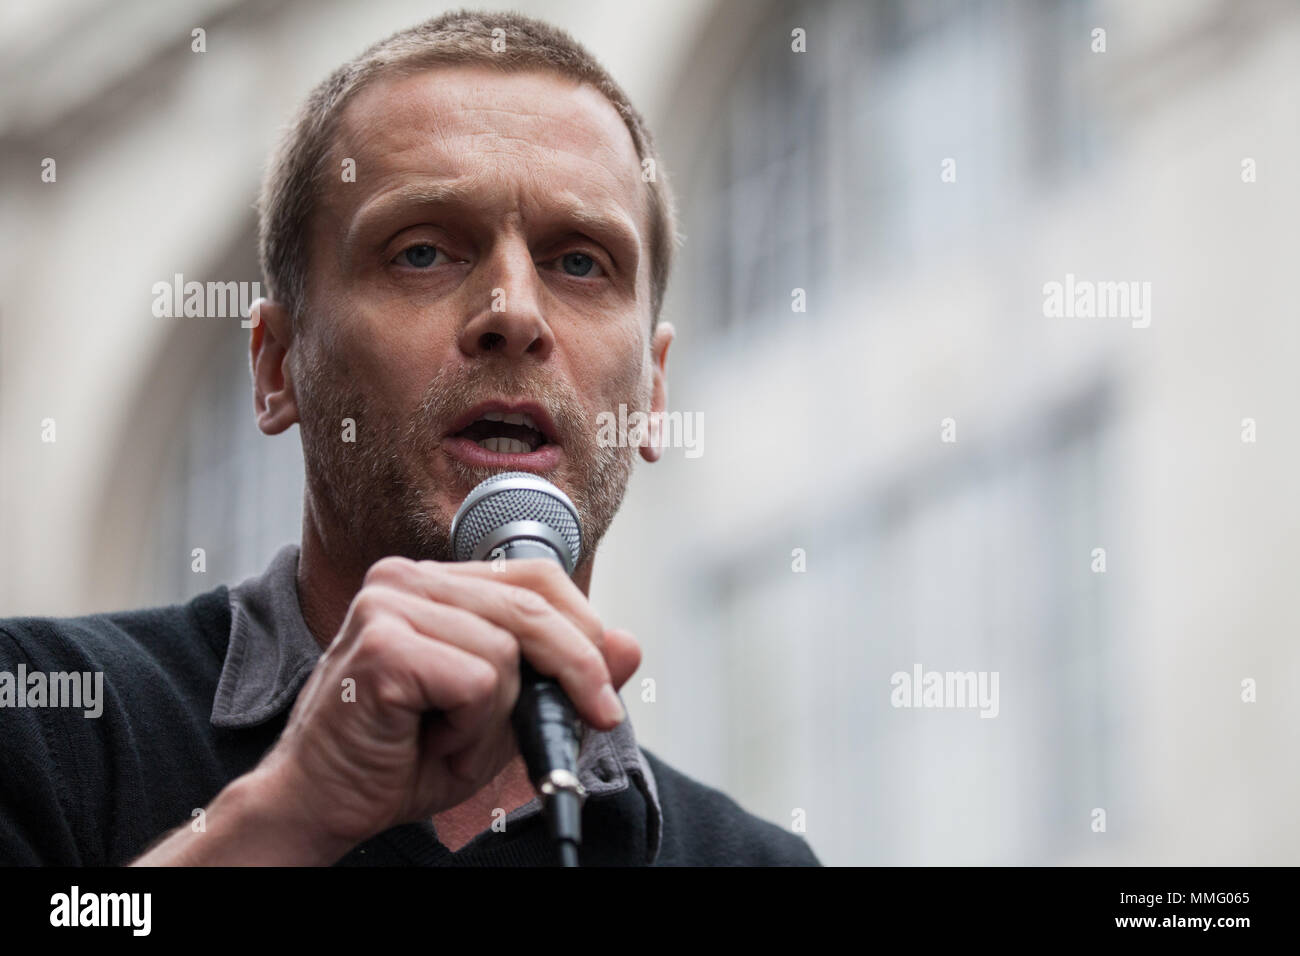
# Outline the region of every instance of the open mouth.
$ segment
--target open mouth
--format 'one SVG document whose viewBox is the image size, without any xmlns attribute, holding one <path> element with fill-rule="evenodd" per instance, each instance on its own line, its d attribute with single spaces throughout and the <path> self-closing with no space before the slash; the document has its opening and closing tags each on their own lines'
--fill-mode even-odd
<svg viewBox="0 0 1300 956">
<path fill-rule="evenodd" d="M 529 454 L 551 443 L 531 415 L 525 413 L 488 411 L 455 435 L 473 442 L 487 451 L 506 454 Z"/>
</svg>

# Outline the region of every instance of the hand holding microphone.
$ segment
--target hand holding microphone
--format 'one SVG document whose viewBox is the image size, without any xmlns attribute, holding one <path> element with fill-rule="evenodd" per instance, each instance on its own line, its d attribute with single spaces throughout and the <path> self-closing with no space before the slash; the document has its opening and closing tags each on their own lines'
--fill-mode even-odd
<svg viewBox="0 0 1300 956">
<path fill-rule="evenodd" d="M 443 563 L 392 557 L 375 562 L 351 604 L 343 624 L 300 693 L 281 738 L 253 772 L 251 792 L 271 805 L 299 842 L 298 861 L 333 862 L 357 844 L 394 825 L 428 818 L 458 805 L 492 781 L 519 751 L 513 720 L 521 724 L 526 758 L 559 761 L 577 753 L 557 730 L 573 716 L 564 709 L 565 697 L 578 717 L 600 731 L 614 728 L 624 717 L 616 692 L 640 664 L 640 648 L 627 632 L 605 629 L 559 559 L 543 556 L 549 531 L 572 545 L 550 506 L 521 516 L 507 507 L 521 489 L 517 483 L 490 494 L 471 493 L 453 528 L 460 536 L 478 528 L 471 550 L 503 525 L 524 524 L 490 540 L 510 560 Z M 526 676 L 530 697 L 550 702 L 521 723 L 514 716 Z M 573 800 L 561 799 L 562 828 L 572 825 Z M 355 681 L 356 701 L 344 701 L 339 689 L 348 677 Z M 552 678 L 562 695 L 537 687 L 539 677 Z M 552 789 L 564 790 L 562 775 L 549 778 Z M 539 788 L 546 783 L 530 766 L 530 777 Z M 534 475 L 523 478 L 560 492 Z M 531 494 L 525 508 L 545 505 Z"/>
</svg>

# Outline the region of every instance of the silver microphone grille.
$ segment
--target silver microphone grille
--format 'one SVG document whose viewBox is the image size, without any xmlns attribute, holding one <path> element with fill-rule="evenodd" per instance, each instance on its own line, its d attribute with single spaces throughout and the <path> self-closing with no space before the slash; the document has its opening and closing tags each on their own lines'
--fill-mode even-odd
<svg viewBox="0 0 1300 956">
<path fill-rule="evenodd" d="M 580 525 L 576 509 L 568 497 L 552 483 L 534 474 L 526 472 L 505 472 L 486 479 L 471 491 L 456 513 L 451 526 L 451 544 L 455 561 L 483 559 L 480 546 L 508 526 L 531 522 L 540 524 L 550 531 L 548 537 L 567 545 L 570 573 L 581 557 Z"/>
</svg>

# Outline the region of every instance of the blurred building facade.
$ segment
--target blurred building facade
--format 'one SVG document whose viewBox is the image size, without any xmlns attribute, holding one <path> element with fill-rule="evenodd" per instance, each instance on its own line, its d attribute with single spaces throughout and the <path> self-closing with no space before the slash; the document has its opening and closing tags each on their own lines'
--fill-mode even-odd
<svg viewBox="0 0 1300 956">
<path fill-rule="evenodd" d="M 607 64 L 652 121 L 679 196 L 686 239 L 663 315 L 679 330 L 669 358 L 669 409 L 704 415 L 703 455 L 675 451 L 637 473 L 598 563 L 592 598 L 603 618 L 639 634 L 646 659 L 623 693 L 642 744 L 782 826 L 800 825 L 825 863 L 1295 863 L 1300 846 L 1295 698 L 1300 457 L 1290 423 L 1300 346 L 1290 282 L 1298 202 L 1300 7 L 1290 2 L 758 2 L 519 5 L 571 31 Z M 61 614 L 173 601 L 256 572 L 301 526 L 302 462 L 296 432 L 267 440 L 253 424 L 246 332 L 234 320 L 155 318 L 151 290 L 158 280 L 258 281 L 252 203 L 270 141 L 307 89 L 361 46 L 442 8 L 389 0 L 365 4 L 218 0 L 167 5 L 66 0 L 4 13 L 0 297 L 0 614 Z M 998 672 L 999 715 L 892 707 L 891 674 L 924 670 Z M 1151 321 L 1044 317 L 1044 285 L 1067 278 L 1151 283 Z M 43 158 L 57 159 L 57 182 L 40 182 Z M 1242 680 L 1258 681 L 1258 702 L 1242 703 Z M 207 53 L 191 52 L 192 28 L 204 27 Z"/>
</svg>

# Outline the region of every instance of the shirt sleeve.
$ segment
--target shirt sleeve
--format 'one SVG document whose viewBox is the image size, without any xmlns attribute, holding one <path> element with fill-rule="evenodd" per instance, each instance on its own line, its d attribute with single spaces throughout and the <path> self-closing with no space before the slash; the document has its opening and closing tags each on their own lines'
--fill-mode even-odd
<svg viewBox="0 0 1300 956">
<path fill-rule="evenodd" d="M 19 664 L 29 671 L 34 670 L 13 631 L 7 624 L 0 628 L 0 676 L 6 685 L 0 691 L 0 737 L 0 865 L 16 866 L 53 865 L 80 866 L 82 862 L 67 810 L 67 790 L 60 772 L 57 750 L 44 708 L 17 707 Z"/>
</svg>

